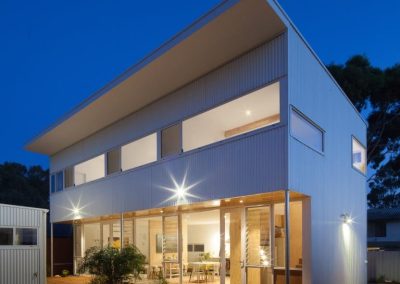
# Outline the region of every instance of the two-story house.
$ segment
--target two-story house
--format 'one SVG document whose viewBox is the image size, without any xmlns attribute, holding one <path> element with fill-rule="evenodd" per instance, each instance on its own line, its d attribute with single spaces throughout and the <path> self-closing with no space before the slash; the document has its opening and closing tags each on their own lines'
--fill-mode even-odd
<svg viewBox="0 0 400 284">
<path fill-rule="evenodd" d="M 117 247 L 133 244 L 146 256 L 147 278 L 151 279 L 162 273 L 172 284 L 193 281 L 206 281 L 210 283 L 362 283 L 366 283 L 366 129 L 363 119 L 282 9 L 274 0 L 227 0 L 216 7 L 89 98 L 29 143 L 26 149 L 50 156 L 50 206 L 52 223 L 74 223 L 74 257 L 76 265 L 89 247 L 111 245 Z"/>
</svg>

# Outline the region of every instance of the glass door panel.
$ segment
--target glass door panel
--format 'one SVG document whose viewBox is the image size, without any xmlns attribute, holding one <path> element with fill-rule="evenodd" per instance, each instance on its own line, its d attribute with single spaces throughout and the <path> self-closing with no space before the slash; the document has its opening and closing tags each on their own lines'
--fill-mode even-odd
<svg viewBox="0 0 400 284">
<path fill-rule="evenodd" d="M 130 245 L 133 245 L 133 220 L 124 220 L 124 225 L 123 242 L 123 246 L 126 247 Z"/>
<path fill-rule="evenodd" d="M 103 247 L 107 247 L 110 243 L 110 224 L 102 224 L 102 245 Z"/>
<path fill-rule="evenodd" d="M 163 265 L 164 273 L 165 277 L 170 279 L 174 278 L 178 278 L 180 274 L 179 268 L 178 253 L 178 216 L 171 216 L 169 217 L 164 217 L 163 220 Z"/>
<path fill-rule="evenodd" d="M 121 226 L 120 222 L 117 222 L 112 224 L 112 244 L 111 242 L 112 247 L 117 248 L 121 248 Z"/>
<path fill-rule="evenodd" d="M 246 208 L 246 270 L 247 283 L 256 284 L 267 284 L 272 283 L 272 273 L 271 250 L 271 244 L 270 207 L 268 206 L 259 206 L 261 207 Z"/>
</svg>

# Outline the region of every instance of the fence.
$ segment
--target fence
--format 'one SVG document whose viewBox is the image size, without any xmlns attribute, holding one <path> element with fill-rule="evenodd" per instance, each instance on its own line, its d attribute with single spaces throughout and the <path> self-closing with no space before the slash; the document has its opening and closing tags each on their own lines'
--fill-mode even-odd
<svg viewBox="0 0 400 284">
<path fill-rule="evenodd" d="M 386 280 L 396 281 L 400 282 L 400 251 L 368 251 L 368 279 L 376 279 L 379 277 L 384 276 Z"/>
</svg>

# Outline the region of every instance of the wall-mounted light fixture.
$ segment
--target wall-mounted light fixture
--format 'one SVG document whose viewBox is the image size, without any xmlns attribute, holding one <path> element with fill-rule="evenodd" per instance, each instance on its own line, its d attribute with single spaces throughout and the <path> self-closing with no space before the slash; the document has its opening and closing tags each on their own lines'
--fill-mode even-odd
<svg viewBox="0 0 400 284">
<path fill-rule="evenodd" d="M 346 213 L 342 214 L 340 216 L 342 220 L 343 223 L 349 225 L 353 223 L 353 220 L 350 214 Z"/>
</svg>

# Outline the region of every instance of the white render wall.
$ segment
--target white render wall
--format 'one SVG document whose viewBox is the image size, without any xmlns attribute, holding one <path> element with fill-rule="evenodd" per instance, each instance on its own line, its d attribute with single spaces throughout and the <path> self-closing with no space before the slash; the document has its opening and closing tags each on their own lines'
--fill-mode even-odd
<svg viewBox="0 0 400 284">
<path fill-rule="evenodd" d="M 352 134 L 366 146 L 366 125 L 350 103 L 293 29 L 290 29 L 288 39 L 289 49 L 288 82 L 289 103 L 305 114 L 325 131 L 325 150 L 323 154 L 317 153 L 289 135 L 289 167 L 289 189 L 311 195 L 311 248 L 310 252 L 312 261 L 310 272 L 304 271 L 306 283 L 340 283 L 347 284 L 366 283 L 366 180 L 365 176 L 352 168 L 352 154 L 351 150 Z M 345 229 L 339 216 L 344 213 L 350 213 L 356 222 Z M 306 256 L 305 263 L 310 258 Z"/>
<path fill-rule="evenodd" d="M 47 210 L 34 208 L 0 204 L 0 227 L 21 228 L 36 228 L 38 232 L 38 246 L 0 246 L 0 284 L 14 283 L 23 284 L 46 284 L 46 216 Z M 37 277 L 34 276 L 37 272 Z"/>
</svg>

